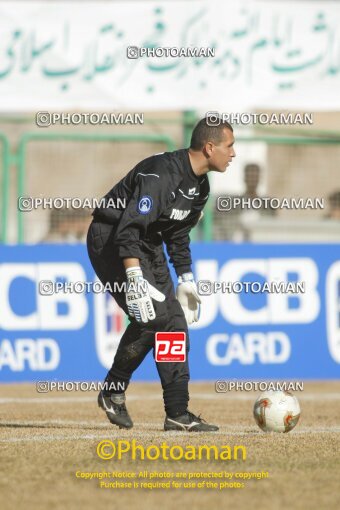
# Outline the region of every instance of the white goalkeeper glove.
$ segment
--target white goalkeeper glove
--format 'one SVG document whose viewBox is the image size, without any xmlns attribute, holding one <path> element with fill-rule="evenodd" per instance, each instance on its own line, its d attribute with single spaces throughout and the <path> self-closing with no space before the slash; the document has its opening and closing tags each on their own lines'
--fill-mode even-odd
<svg viewBox="0 0 340 510">
<path fill-rule="evenodd" d="M 137 321 L 145 323 L 156 318 L 154 307 L 152 301 L 154 299 L 159 302 L 163 302 L 165 299 L 165 295 L 152 286 L 148 281 L 144 279 L 141 268 L 139 266 L 126 269 L 127 281 L 126 302 L 128 310 L 130 316 L 134 317 Z"/>
<path fill-rule="evenodd" d="M 199 304 L 202 302 L 198 294 L 196 284 L 192 273 L 184 273 L 183 275 L 178 277 L 178 285 L 176 291 L 176 295 L 185 315 L 186 320 L 188 325 L 198 321 L 199 315 Z"/>
</svg>

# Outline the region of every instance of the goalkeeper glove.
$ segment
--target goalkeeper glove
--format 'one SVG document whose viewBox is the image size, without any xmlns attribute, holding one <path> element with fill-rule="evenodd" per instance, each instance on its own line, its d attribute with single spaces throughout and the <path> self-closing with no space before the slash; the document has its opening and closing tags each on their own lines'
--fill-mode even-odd
<svg viewBox="0 0 340 510">
<path fill-rule="evenodd" d="M 165 295 L 159 291 L 143 278 L 141 267 L 132 267 L 127 269 L 126 268 L 127 281 L 126 302 L 128 310 L 130 316 L 134 317 L 137 321 L 145 323 L 156 318 L 154 307 L 152 301 L 154 299 L 159 302 L 163 302 L 165 299 Z"/>
<path fill-rule="evenodd" d="M 178 277 L 178 285 L 176 290 L 176 294 L 177 298 L 181 305 L 188 325 L 198 321 L 199 315 L 199 304 L 202 302 L 197 292 L 197 289 L 193 274 L 191 273 L 184 273 L 183 275 Z"/>
</svg>

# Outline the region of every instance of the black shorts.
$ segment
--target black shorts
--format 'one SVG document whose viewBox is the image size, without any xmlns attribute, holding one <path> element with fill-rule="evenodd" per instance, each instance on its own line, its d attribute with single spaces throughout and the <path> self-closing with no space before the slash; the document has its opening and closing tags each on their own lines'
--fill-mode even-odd
<svg viewBox="0 0 340 510">
<path fill-rule="evenodd" d="M 146 323 L 137 322 L 134 318 L 129 317 L 130 323 L 122 337 L 110 371 L 112 379 L 121 380 L 127 385 L 133 372 L 140 364 L 150 350 L 155 348 L 155 333 L 159 331 L 173 331 L 186 333 L 186 343 L 187 353 L 189 349 L 189 338 L 186 320 L 182 309 L 176 297 L 173 284 L 161 241 L 158 243 L 144 244 L 143 257 L 139 262 L 145 279 L 166 296 L 165 302 L 153 301 L 156 315 L 155 319 Z M 88 253 L 93 267 L 99 279 L 105 286 L 108 282 L 113 290 L 111 294 L 122 309 L 128 314 L 124 292 L 116 292 L 126 280 L 125 270 L 122 259 L 118 256 L 118 248 L 114 245 L 115 226 L 93 220 L 88 231 L 87 241 Z M 157 363 L 157 367 L 163 388 L 175 382 L 189 380 L 188 358 L 185 362 L 167 362 Z"/>
</svg>

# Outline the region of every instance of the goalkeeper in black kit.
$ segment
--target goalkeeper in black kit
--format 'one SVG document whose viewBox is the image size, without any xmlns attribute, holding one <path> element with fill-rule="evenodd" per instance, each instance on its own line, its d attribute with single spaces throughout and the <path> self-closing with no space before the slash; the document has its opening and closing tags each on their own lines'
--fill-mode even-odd
<svg viewBox="0 0 340 510">
<path fill-rule="evenodd" d="M 186 332 L 186 362 L 156 362 L 162 386 L 165 410 L 164 430 L 215 431 L 219 428 L 208 423 L 188 410 L 189 393 L 188 386 L 190 377 L 188 360 L 189 344 L 188 325 L 198 321 L 200 300 L 193 275 L 189 233 L 199 220 L 209 195 L 209 183 L 207 175 L 209 171 L 224 173 L 235 155 L 233 129 L 229 123 L 223 121 L 218 125 L 209 125 L 209 118 L 204 118 L 193 129 L 190 148 L 154 155 L 140 162 L 104 196 L 104 204 L 94 210 L 93 219 L 87 237 L 88 253 L 95 272 L 103 284 L 110 284 L 112 296 L 129 317 L 130 322 L 120 341 L 112 366 L 106 377 L 105 384 L 98 397 L 98 405 L 105 411 L 110 422 L 122 428 L 131 428 L 133 424 L 125 404 L 125 393 L 132 375 L 155 344 L 156 332 Z M 163 242 L 176 272 L 178 280 L 175 292 L 163 248 Z M 125 209 L 112 207 L 112 202 L 117 203 L 125 201 Z M 114 292 L 117 287 L 126 291 Z"/>
</svg>

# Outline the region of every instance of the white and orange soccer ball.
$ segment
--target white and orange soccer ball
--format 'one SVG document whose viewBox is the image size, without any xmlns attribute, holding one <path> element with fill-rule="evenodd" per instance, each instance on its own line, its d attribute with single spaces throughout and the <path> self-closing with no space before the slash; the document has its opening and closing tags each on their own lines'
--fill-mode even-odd
<svg viewBox="0 0 340 510">
<path fill-rule="evenodd" d="M 297 398 L 289 392 L 285 391 L 277 391 L 269 390 L 262 393 L 255 402 L 253 412 L 256 423 L 264 432 L 289 432 L 295 427 L 299 420 L 300 416 L 300 406 Z"/>
</svg>

